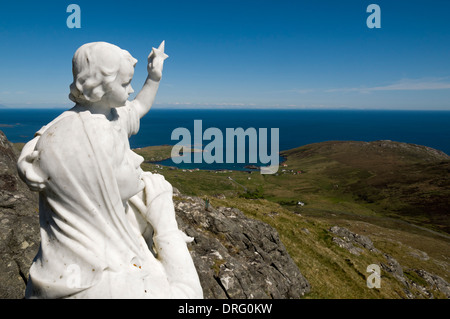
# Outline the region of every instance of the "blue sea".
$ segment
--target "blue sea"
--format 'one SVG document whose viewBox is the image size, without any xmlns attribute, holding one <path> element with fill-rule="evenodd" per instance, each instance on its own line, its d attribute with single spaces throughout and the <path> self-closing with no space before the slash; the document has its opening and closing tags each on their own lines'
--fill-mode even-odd
<svg viewBox="0 0 450 319">
<path fill-rule="evenodd" d="M 141 127 L 138 135 L 131 137 L 130 142 L 132 148 L 166 144 L 173 145 L 177 144 L 179 140 L 171 140 L 172 130 L 182 127 L 189 129 L 193 140 L 194 136 L 194 120 L 202 120 L 203 133 L 207 128 L 219 128 L 225 137 L 225 128 L 267 128 L 269 132 L 271 128 L 279 128 L 279 151 L 290 149 L 312 143 L 335 140 L 345 140 L 364 141 L 387 140 L 425 145 L 450 154 L 450 111 L 400 111 L 358 110 L 226 110 L 209 110 L 179 109 L 175 110 L 153 109 L 141 120 Z M 32 138 L 34 133 L 62 112 L 62 109 L 0 109 L 0 128 L 6 135 L 11 142 L 26 142 Z M 216 169 L 241 169 L 250 163 L 236 164 L 229 163 L 219 164 L 194 163 L 190 164 L 183 163 L 175 165 L 170 158 L 162 163 L 185 168 Z M 203 141 L 203 147 L 211 142 Z M 268 149 L 269 155 L 271 149 L 268 141 Z"/>
</svg>

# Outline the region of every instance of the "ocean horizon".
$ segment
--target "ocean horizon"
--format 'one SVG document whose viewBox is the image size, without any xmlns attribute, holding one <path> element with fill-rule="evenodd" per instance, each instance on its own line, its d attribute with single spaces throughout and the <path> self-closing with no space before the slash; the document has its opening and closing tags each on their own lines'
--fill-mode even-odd
<svg viewBox="0 0 450 319">
<path fill-rule="evenodd" d="M 179 140 L 171 140 L 172 131 L 182 127 L 189 130 L 193 140 L 194 132 L 194 120 L 202 120 L 202 133 L 208 128 L 218 128 L 223 132 L 224 138 L 226 128 L 253 128 L 257 130 L 261 128 L 267 128 L 269 132 L 271 128 L 279 128 L 279 150 L 282 151 L 313 143 L 328 141 L 364 141 L 389 140 L 422 145 L 437 149 L 450 155 L 450 111 L 365 110 L 336 110 L 238 109 L 152 109 L 141 121 L 140 130 L 138 134 L 130 138 L 130 144 L 132 148 L 161 145 L 176 145 Z M 0 110 L 0 128 L 11 142 L 16 143 L 20 142 L 24 143 L 33 138 L 34 133 L 64 111 L 64 109 L 4 109 Z M 188 168 L 217 169 L 238 169 L 253 163 L 248 162 L 241 164 L 205 164 L 175 164 L 169 159 L 162 164 Z M 267 149 L 270 153 L 270 135 Z M 207 144 L 211 141 L 203 141 L 203 147 Z"/>
</svg>

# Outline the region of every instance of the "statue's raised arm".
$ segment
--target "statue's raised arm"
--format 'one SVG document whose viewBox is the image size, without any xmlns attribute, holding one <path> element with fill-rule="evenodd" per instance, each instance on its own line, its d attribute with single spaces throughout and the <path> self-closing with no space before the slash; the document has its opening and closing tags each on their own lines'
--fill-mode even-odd
<svg viewBox="0 0 450 319">
<path fill-rule="evenodd" d="M 159 85 L 162 75 L 164 60 L 168 58 L 168 55 L 164 53 L 165 45 L 165 41 L 163 41 L 158 48 L 153 48 L 151 52 L 148 57 L 148 64 L 147 68 L 148 72 L 148 76 L 142 89 L 138 94 L 135 99 L 132 103 L 137 110 L 140 117 L 141 118 L 148 112 L 153 104 Z"/>
</svg>

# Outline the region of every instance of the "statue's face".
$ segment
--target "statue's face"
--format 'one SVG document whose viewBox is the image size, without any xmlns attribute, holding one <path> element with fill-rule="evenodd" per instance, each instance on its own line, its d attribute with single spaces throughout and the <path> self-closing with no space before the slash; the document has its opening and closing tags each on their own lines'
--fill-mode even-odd
<svg viewBox="0 0 450 319">
<path fill-rule="evenodd" d="M 128 100 L 130 94 L 134 92 L 134 91 L 131 85 L 131 81 L 134 74 L 134 67 L 127 61 L 123 60 L 119 71 L 115 81 L 111 83 L 111 87 L 110 91 L 105 94 L 103 98 L 112 107 L 117 107 L 124 106 L 126 101 Z"/>
<path fill-rule="evenodd" d="M 115 171 L 117 181 L 122 201 L 127 200 L 141 191 L 145 186 L 142 180 L 140 175 L 142 171 L 140 170 L 140 166 L 144 160 L 143 157 L 138 155 L 132 151 L 129 150 L 124 152 L 121 161 Z"/>
</svg>

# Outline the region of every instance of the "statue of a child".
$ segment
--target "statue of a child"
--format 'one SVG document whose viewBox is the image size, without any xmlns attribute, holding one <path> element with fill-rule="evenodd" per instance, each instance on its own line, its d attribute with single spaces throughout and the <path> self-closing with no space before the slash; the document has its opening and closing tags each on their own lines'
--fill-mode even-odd
<svg viewBox="0 0 450 319">
<path fill-rule="evenodd" d="M 26 144 L 18 160 L 18 173 L 31 189 L 40 192 L 40 212 L 41 246 L 32 265 L 26 291 L 27 298 L 202 298 L 203 294 L 195 267 L 185 244 L 191 239 L 180 231 L 176 222 L 172 198 L 172 187 L 161 175 L 144 172 L 140 168 L 143 158 L 131 151 L 128 138 L 138 132 L 140 120 L 151 108 L 162 76 L 163 63 L 167 56 L 164 52 L 164 41 L 158 49 L 153 48 L 148 58 L 148 76 L 142 89 L 133 101 L 127 101 L 133 90 L 130 83 L 133 77 L 136 60 L 126 51 L 104 41 L 84 44 L 76 52 L 73 59 L 73 72 L 74 80 L 70 87 L 69 98 L 77 104 L 37 132 L 35 138 Z"/>
</svg>

